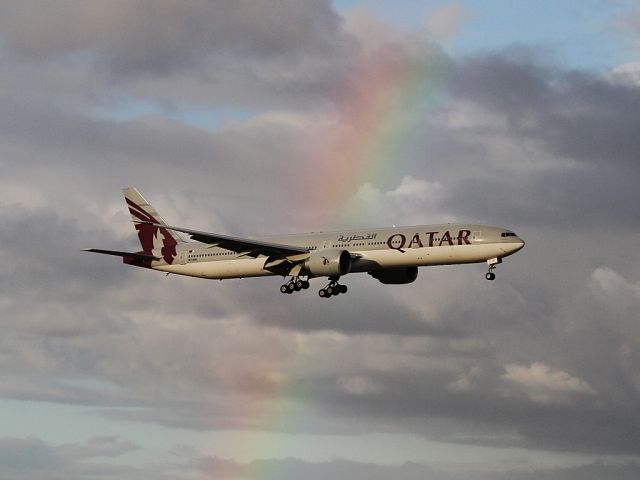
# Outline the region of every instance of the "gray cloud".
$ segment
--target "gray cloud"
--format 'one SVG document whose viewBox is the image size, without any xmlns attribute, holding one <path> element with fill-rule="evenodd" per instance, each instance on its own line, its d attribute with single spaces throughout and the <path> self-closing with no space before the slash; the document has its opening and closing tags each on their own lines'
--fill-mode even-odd
<svg viewBox="0 0 640 480">
<path fill-rule="evenodd" d="M 182 1 L 167 0 L 141 3 L 120 0 L 93 2 L 84 6 L 72 1 L 62 1 L 52 5 L 44 3 L 27 5 L 21 2 L 4 2 L 2 10 L 2 24 L 6 51 L 31 60 L 52 59 L 85 53 L 95 56 L 96 63 L 116 74 L 167 74 L 174 70 L 195 69 L 209 56 L 228 60 L 236 56 L 259 59 L 292 55 L 303 56 L 321 53 L 337 48 L 345 38 L 339 27 L 339 18 L 327 2 L 305 2 L 282 0 L 268 4 L 257 5 L 251 2 L 194 0 Z"/>
<path fill-rule="evenodd" d="M 633 248 L 638 222 L 637 120 L 640 109 L 639 88 L 543 62 L 534 52 L 510 51 L 450 59 L 434 45 L 415 45 L 399 34 L 392 45 L 348 32 L 326 2 L 281 2 L 279 11 L 252 3 L 162 2 L 144 9 L 135 2 L 100 2 L 75 9 L 76 3 L 61 2 L 38 9 L 31 4 L 4 2 L 0 14 L 4 55 L 0 67 L 7 82 L 0 101 L 0 164 L 2 168 L 0 211 L 0 311 L 3 329 L 0 350 L 3 398 L 81 405 L 109 418 L 200 430 L 228 428 L 278 429 L 261 421 L 259 405 L 278 399 L 303 419 L 292 430 L 310 433 L 412 433 L 443 441 L 558 451 L 639 454 L 640 436 L 638 358 L 638 252 Z M 424 268 L 413 285 L 386 288 L 368 276 L 347 277 L 351 293 L 327 304 L 314 293 L 284 297 L 276 291 L 281 279 L 206 282 L 127 268 L 117 260 L 78 252 L 82 247 L 137 248 L 118 188 L 137 184 L 171 223 L 241 235 L 301 230 L 324 216 L 334 198 L 321 181 L 317 192 L 307 191 L 318 177 L 331 185 L 349 172 L 336 133 L 353 127 L 352 111 L 335 99 L 367 97 L 358 80 L 381 73 L 368 63 L 372 58 L 386 65 L 426 72 L 436 64 L 450 70 L 416 136 L 421 147 L 394 164 L 384 179 L 355 178 L 351 195 L 364 220 L 386 224 L 451 220 L 488 222 L 515 228 L 527 241 L 527 248 L 498 268 L 498 279 L 492 286 L 483 280 L 484 266 Z M 170 110 L 202 101 L 207 105 L 249 105 L 256 114 L 210 131 L 167 118 Z M 298 465 L 281 466 L 313 476 L 439 476 L 426 466 Z M 592 465 L 569 471 L 535 472 L 545 478 L 597 475 L 627 478 L 638 466 Z M 150 100 L 160 106 L 155 114 L 118 121 L 96 112 L 112 101 L 117 108 Z M 6 448 L 38 451 L 41 464 L 60 467 L 58 449 L 31 439 Z M 195 466 L 201 469 L 221 460 L 208 457 Z M 241 476 L 255 467 L 232 464 Z M 360 77 L 344 67 L 361 64 Z M 543 365 L 540 376 L 532 379 L 535 364 Z M 507 478 L 529 478 L 522 471 Z M 86 23 L 70 21 L 82 14 Z"/>
<path fill-rule="evenodd" d="M 36 437 L 19 438 L 3 437 L 0 441 L 0 473 L 3 477 L 11 480 L 34 479 L 77 479 L 98 476 L 105 478 L 143 478 L 137 469 L 118 466 L 100 460 L 116 458 L 136 450 L 138 446 L 130 442 L 114 437 L 94 437 L 82 443 L 64 444 L 56 445 L 48 443 Z M 167 478 L 162 473 L 158 472 L 162 477 Z"/>
<path fill-rule="evenodd" d="M 601 461 L 578 467 L 547 470 L 538 470 L 534 472 L 511 472 L 507 478 L 512 478 L 517 480 L 540 479 L 546 480 L 561 479 L 571 480 L 576 479 L 583 479 L 588 480 L 605 478 L 615 480 L 625 480 L 634 478 L 638 475 L 640 467 L 637 463 L 608 464 Z"/>
<path fill-rule="evenodd" d="M 454 93 L 506 118 L 506 131 L 522 140 L 532 139 L 540 142 L 547 152 L 559 158 L 570 158 L 580 163 L 594 164 L 603 168 L 610 167 L 614 164 L 622 168 L 636 167 L 636 156 L 639 146 L 637 136 L 633 134 L 633 120 L 640 106 L 640 92 L 632 86 L 611 83 L 607 79 L 591 73 L 575 71 L 565 71 L 557 67 L 545 66 L 536 61 L 523 61 L 512 57 L 510 53 L 484 56 L 458 64 L 452 86 Z"/>
<path fill-rule="evenodd" d="M 293 459 L 288 459 L 269 461 L 255 461 L 248 464 L 241 464 L 215 457 L 203 457 L 194 462 L 194 467 L 204 473 L 205 477 L 218 478 L 252 478 L 264 471 L 277 472 L 278 477 L 284 479 L 292 479 L 307 478 L 312 480 L 329 478 L 340 479 L 387 479 L 391 476 L 404 480 L 423 478 L 427 478 L 436 480 L 453 478 L 448 475 L 435 471 L 428 466 L 419 464 L 409 463 L 399 466 L 387 466 L 359 463 L 341 460 L 319 463 L 311 463 Z"/>
<path fill-rule="evenodd" d="M 332 93 L 334 79 L 343 75 L 359 45 L 343 28 L 340 19 L 328 1 L 301 1 L 282 0 L 258 5 L 248 1 L 207 0 L 132 2 L 128 0 L 100 1 L 85 5 L 65 0 L 52 5 L 42 3 L 4 2 L 0 11 L 6 85 L 19 90 L 29 87 L 33 98 L 68 105 L 90 107 L 99 111 L 126 110 L 139 101 L 170 114 L 185 107 L 220 106 L 258 110 L 284 103 L 290 106 L 314 105 Z"/>
<path fill-rule="evenodd" d="M 523 480 L 537 478 L 548 480 L 583 479 L 602 479 L 623 480 L 635 478 L 640 471 L 640 467 L 637 463 L 615 464 L 607 464 L 599 462 L 582 466 L 568 468 L 548 469 L 536 468 L 531 471 L 512 470 L 507 472 L 491 472 L 475 471 L 460 473 L 441 471 L 420 463 L 406 463 L 402 465 L 387 466 L 354 462 L 342 460 L 335 460 L 330 462 L 312 463 L 289 458 L 280 460 L 259 461 L 243 464 L 216 457 L 203 457 L 193 461 L 193 467 L 202 472 L 206 478 L 240 479 L 252 478 L 261 471 L 277 472 L 278 477 L 286 480 L 302 478 L 315 479 L 333 478 L 338 480 L 347 479 L 387 479 L 391 477 L 403 480 L 423 479 L 438 480 L 455 480 L 465 478 L 475 480 L 506 479 Z"/>
<path fill-rule="evenodd" d="M 135 451 L 138 447 L 130 442 L 116 437 L 94 437 L 82 443 L 62 444 L 51 444 L 36 437 L 20 438 L 0 437 L 0 472 L 4 478 L 12 480 L 41 479 L 78 479 L 97 476 L 101 478 L 121 478 L 127 480 L 134 480 L 152 477 L 164 480 L 175 480 L 189 478 L 244 479 L 252 478 L 266 471 L 276 473 L 282 479 L 315 478 L 355 479 L 384 479 L 392 477 L 404 480 L 422 479 L 445 480 L 471 479 L 476 480 L 505 479 L 527 480 L 533 478 L 541 478 L 547 480 L 574 479 L 606 479 L 623 480 L 636 478 L 640 468 L 636 462 L 616 463 L 598 461 L 594 463 L 577 466 L 551 469 L 522 467 L 518 469 L 493 470 L 467 469 L 461 472 L 438 469 L 422 463 L 410 462 L 399 465 L 385 465 L 355 462 L 341 459 L 315 463 L 292 458 L 273 460 L 260 460 L 244 463 L 213 456 L 198 456 L 194 450 L 185 447 L 169 452 L 173 457 L 172 465 L 146 465 L 139 467 L 125 467 L 104 460 L 114 459 Z"/>
</svg>

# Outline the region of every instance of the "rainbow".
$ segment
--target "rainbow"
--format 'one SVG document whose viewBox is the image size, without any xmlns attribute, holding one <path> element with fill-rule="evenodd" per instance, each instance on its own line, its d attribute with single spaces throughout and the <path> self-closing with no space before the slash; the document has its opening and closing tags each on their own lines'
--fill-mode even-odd
<svg viewBox="0 0 640 480">
<path fill-rule="evenodd" d="M 309 216 L 307 209 L 297 223 L 325 227 L 336 227 L 351 220 L 345 214 L 345 205 L 361 186 L 367 182 L 379 187 L 390 187 L 389 182 L 411 173 L 412 164 L 427 147 L 425 127 L 436 104 L 447 74 L 446 58 L 438 53 L 432 54 L 427 60 L 409 52 L 399 53 L 394 51 L 363 57 L 350 74 L 346 83 L 337 89 L 341 92 L 334 121 L 328 126 L 319 127 L 319 138 L 312 143 L 317 150 L 309 153 L 307 172 L 297 171 L 291 183 L 298 186 L 296 196 L 322 213 L 318 216 Z M 298 375 L 305 371 L 305 356 L 292 353 L 283 377 L 269 383 L 250 400 L 240 406 L 228 405 L 224 409 L 228 419 L 230 430 L 246 432 L 239 449 L 248 452 L 255 458 L 287 457 L 286 444 L 266 444 L 264 432 L 292 432 L 300 414 L 295 406 L 295 397 L 301 393 L 290 391 Z M 279 479 L 278 472 L 256 469 L 242 472 L 243 478 L 260 479 Z M 249 424 L 244 423 L 248 412 L 253 421 Z M 212 478 L 216 478 L 216 471 L 211 471 Z"/>
<path fill-rule="evenodd" d="M 234 451 L 244 452 L 253 459 L 266 460 L 286 457 L 288 439 L 281 439 L 293 433 L 301 415 L 296 399 L 301 393 L 299 389 L 293 390 L 297 375 L 302 374 L 306 366 L 306 357 L 293 351 L 288 353 L 286 361 L 287 368 L 283 375 L 273 375 L 283 359 L 271 365 L 251 365 L 251 376 L 257 383 L 250 390 L 248 394 L 238 394 L 239 386 L 235 373 L 224 380 L 222 386 L 221 404 L 216 404 L 215 408 L 221 410 L 225 417 L 224 429 L 228 432 L 234 432 L 230 436 Z M 260 480 L 278 480 L 283 472 L 272 471 L 268 463 L 259 463 L 248 466 L 238 464 L 234 461 L 221 460 L 207 471 L 208 478 L 233 477 Z M 216 448 L 208 443 L 207 448 Z"/>
<path fill-rule="evenodd" d="M 413 163 L 427 147 L 426 131 L 430 114 L 441 99 L 448 70 L 448 60 L 438 52 L 428 52 L 429 58 L 418 57 L 414 52 L 379 52 L 362 59 L 353 69 L 346 84 L 341 86 L 335 123 L 320 131 L 323 138 L 313 144 L 321 147 L 310 154 L 308 178 L 313 181 L 302 182 L 303 190 L 299 191 L 299 198 L 306 198 L 311 205 L 322 206 L 320 218 L 313 218 L 314 226 L 337 227 L 357 219 L 349 218 L 345 205 L 361 186 L 368 182 L 377 187 L 389 187 L 390 181 L 411 173 Z"/>
</svg>

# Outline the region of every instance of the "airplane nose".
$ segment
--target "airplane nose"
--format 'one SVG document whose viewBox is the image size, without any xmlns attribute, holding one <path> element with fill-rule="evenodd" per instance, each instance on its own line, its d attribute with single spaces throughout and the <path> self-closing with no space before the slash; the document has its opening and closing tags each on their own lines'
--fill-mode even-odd
<svg viewBox="0 0 640 480">
<path fill-rule="evenodd" d="M 522 239 L 517 239 L 517 241 L 512 241 L 505 245 L 503 245 L 502 249 L 505 254 L 505 256 L 514 254 L 520 250 L 524 247 L 525 243 Z"/>
</svg>

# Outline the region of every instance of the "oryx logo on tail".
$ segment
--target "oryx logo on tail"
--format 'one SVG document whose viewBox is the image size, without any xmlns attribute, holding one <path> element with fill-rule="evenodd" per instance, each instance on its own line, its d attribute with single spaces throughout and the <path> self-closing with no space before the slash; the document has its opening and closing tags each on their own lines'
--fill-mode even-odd
<svg viewBox="0 0 640 480">
<path fill-rule="evenodd" d="M 142 251 L 146 254 L 152 254 L 159 251 L 161 256 L 167 264 L 172 264 L 177 255 L 176 248 L 177 244 L 182 241 L 177 235 L 164 228 L 152 224 L 165 224 L 164 220 L 160 217 L 153 207 L 146 201 L 136 189 L 132 188 L 125 188 L 123 191 L 132 220 L 134 222 L 142 248 Z"/>
</svg>

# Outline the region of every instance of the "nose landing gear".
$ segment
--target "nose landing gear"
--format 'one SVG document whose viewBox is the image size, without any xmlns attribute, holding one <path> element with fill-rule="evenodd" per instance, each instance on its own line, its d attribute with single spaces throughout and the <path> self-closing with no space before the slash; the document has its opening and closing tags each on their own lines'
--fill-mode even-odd
<svg viewBox="0 0 640 480">
<path fill-rule="evenodd" d="M 496 276 L 493 272 L 493 271 L 496 267 L 496 265 L 502 263 L 502 259 L 498 258 L 494 258 L 487 261 L 489 267 L 488 271 L 485 276 L 487 280 L 491 281 L 495 280 Z"/>
</svg>

